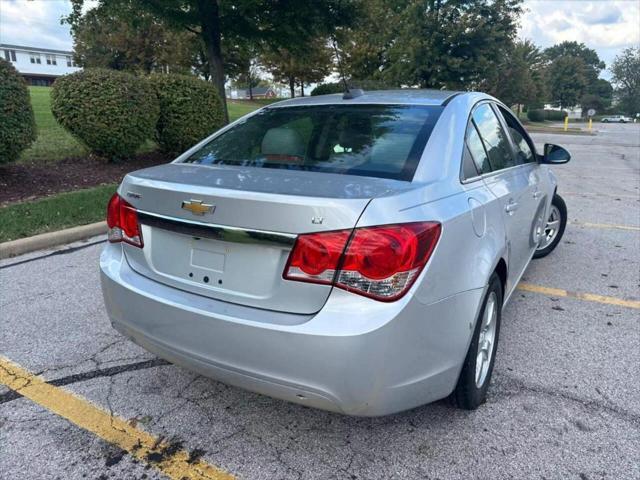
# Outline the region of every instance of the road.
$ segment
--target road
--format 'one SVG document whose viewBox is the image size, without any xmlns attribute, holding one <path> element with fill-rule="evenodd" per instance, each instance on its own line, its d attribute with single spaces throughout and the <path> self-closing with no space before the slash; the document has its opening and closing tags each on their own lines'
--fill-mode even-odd
<svg viewBox="0 0 640 480">
<path fill-rule="evenodd" d="M 112 330 L 103 309 L 98 276 L 99 239 L 0 262 L 0 357 L 0 380 L 11 384 L 7 361 L 46 380 L 47 384 L 33 378 L 24 398 L 0 383 L 0 479 L 98 479 L 223 478 L 218 469 L 244 479 L 415 479 L 640 479 L 640 246 L 640 125 L 597 125 L 598 136 L 535 134 L 535 141 L 564 144 L 574 154 L 571 163 L 554 168 L 569 211 L 569 223 L 563 241 L 552 255 L 532 263 L 522 280 L 534 288 L 517 292 L 505 311 L 493 383 L 488 402 L 475 412 L 462 412 L 439 402 L 392 416 L 377 418 L 353 418 L 294 405 L 220 384 L 154 358 Z M 121 448 L 137 432 L 147 432 L 157 443 L 155 452 L 140 454 L 137 445 Z M 177 466 L 171 463 L 180 451 L 189 457 Z M 194 466 L 211 468 L 211 476 L 196 472 Z M 598 295 L 577 299 L 576 293 Z M 617 300 L 631 301 L 631 306 L 620 305 Z"/>
</svg>

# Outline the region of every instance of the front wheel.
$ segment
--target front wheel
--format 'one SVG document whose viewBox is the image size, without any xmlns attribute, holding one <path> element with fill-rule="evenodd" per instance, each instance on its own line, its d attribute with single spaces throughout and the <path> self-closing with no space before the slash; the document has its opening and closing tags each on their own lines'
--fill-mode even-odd
<svg viewBox="0 0 640 480">
<path fill-rule="evenodd" d="M 477 320 L 473 336 L 457 385 L 450 398 L 453 404 L 461 409 L 473 410 L 485 402 L 493 370 L 499 335 L 503 297 L 502 284 L 498 275 L 494 273 L 491 277 L 479 316 Z"/>
<path fill-rule="evenodd" d="M 558 194 L 554 194 L 551 205 L 548 219 L 538 246 L 533 255 L 534 258 L 541 258 L 546 256 L 553 251 L 560 241 L 563 235 L 566 226 L 567 218 L 567 210 L 565 202 Z"/>
</svg>

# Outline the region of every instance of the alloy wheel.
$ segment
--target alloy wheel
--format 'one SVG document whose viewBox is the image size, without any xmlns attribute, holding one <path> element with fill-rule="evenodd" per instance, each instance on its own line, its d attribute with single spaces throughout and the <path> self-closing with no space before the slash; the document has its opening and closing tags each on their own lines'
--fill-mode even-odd
<svg viewBox="0 0 640 480">
<path fill-rule="evenodd" d="M 478 343 L 478 351 L 476 361 L 475 380 L 477 388 L 481 388 L 486 380 L 492 361 L 496 333 L 497 317 L 498 313 L 497 308 L 497 296 L 495 292 L 491 291 L 487 300 L 483 314 Z"/>
<path fill-rule="evenodd" d="M 561 214 L 559 209 L 554 205 L 552 205 L 549 217 L 546 224 L 541 240 L 536 250 L 542 250 L 549 246 L 555 239 L 559 231 L 561 223 Z"/>
</svg>

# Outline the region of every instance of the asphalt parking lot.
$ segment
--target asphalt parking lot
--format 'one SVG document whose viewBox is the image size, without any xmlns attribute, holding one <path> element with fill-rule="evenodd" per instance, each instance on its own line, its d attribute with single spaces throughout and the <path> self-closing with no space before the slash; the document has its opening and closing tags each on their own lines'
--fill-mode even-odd
<svg viewBox="0 0 640 480">
<path fill-rule="evenodd" d="M 574 154 L 571 163 L 554 168 L 569 211 L 569 222 L 563 241 L 552 255 L 532 263 L 523 279 L 524 283 L 504 312 L 497 362 L 488 402 L 475 412 L 462 412 L 440 402 L 392 416 L 377 418 L 352 418 L 286 403 L 217 383 L 156 359 L 112 330 L 103 309 L 98 276 L 99 239 L 0 262 L 0 479 L 85 479 L 226 478 L 225 472 L 243 479 L 397 479 L 640 479 L 640 146 L 640 125 L 597 125 L 597 136 L 535 134 L 535 141 L 563 144 Z M 23 396 L 15 392 L 25 385 Z"/>
</svg>

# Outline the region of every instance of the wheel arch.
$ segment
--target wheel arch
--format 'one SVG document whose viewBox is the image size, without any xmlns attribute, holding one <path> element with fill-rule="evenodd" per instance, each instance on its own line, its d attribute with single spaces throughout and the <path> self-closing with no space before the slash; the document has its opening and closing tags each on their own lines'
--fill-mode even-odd
<svg viewBox="0 0 640 480">
<path fill-rule="evenodd" d="M 496 273 L 500 279 L 502 285 L 503 295 L 505 295 L 507 286 L 508 272 L 507 264 L 504 258 L 500 257 L 492 273 Z"/>
</svg>

